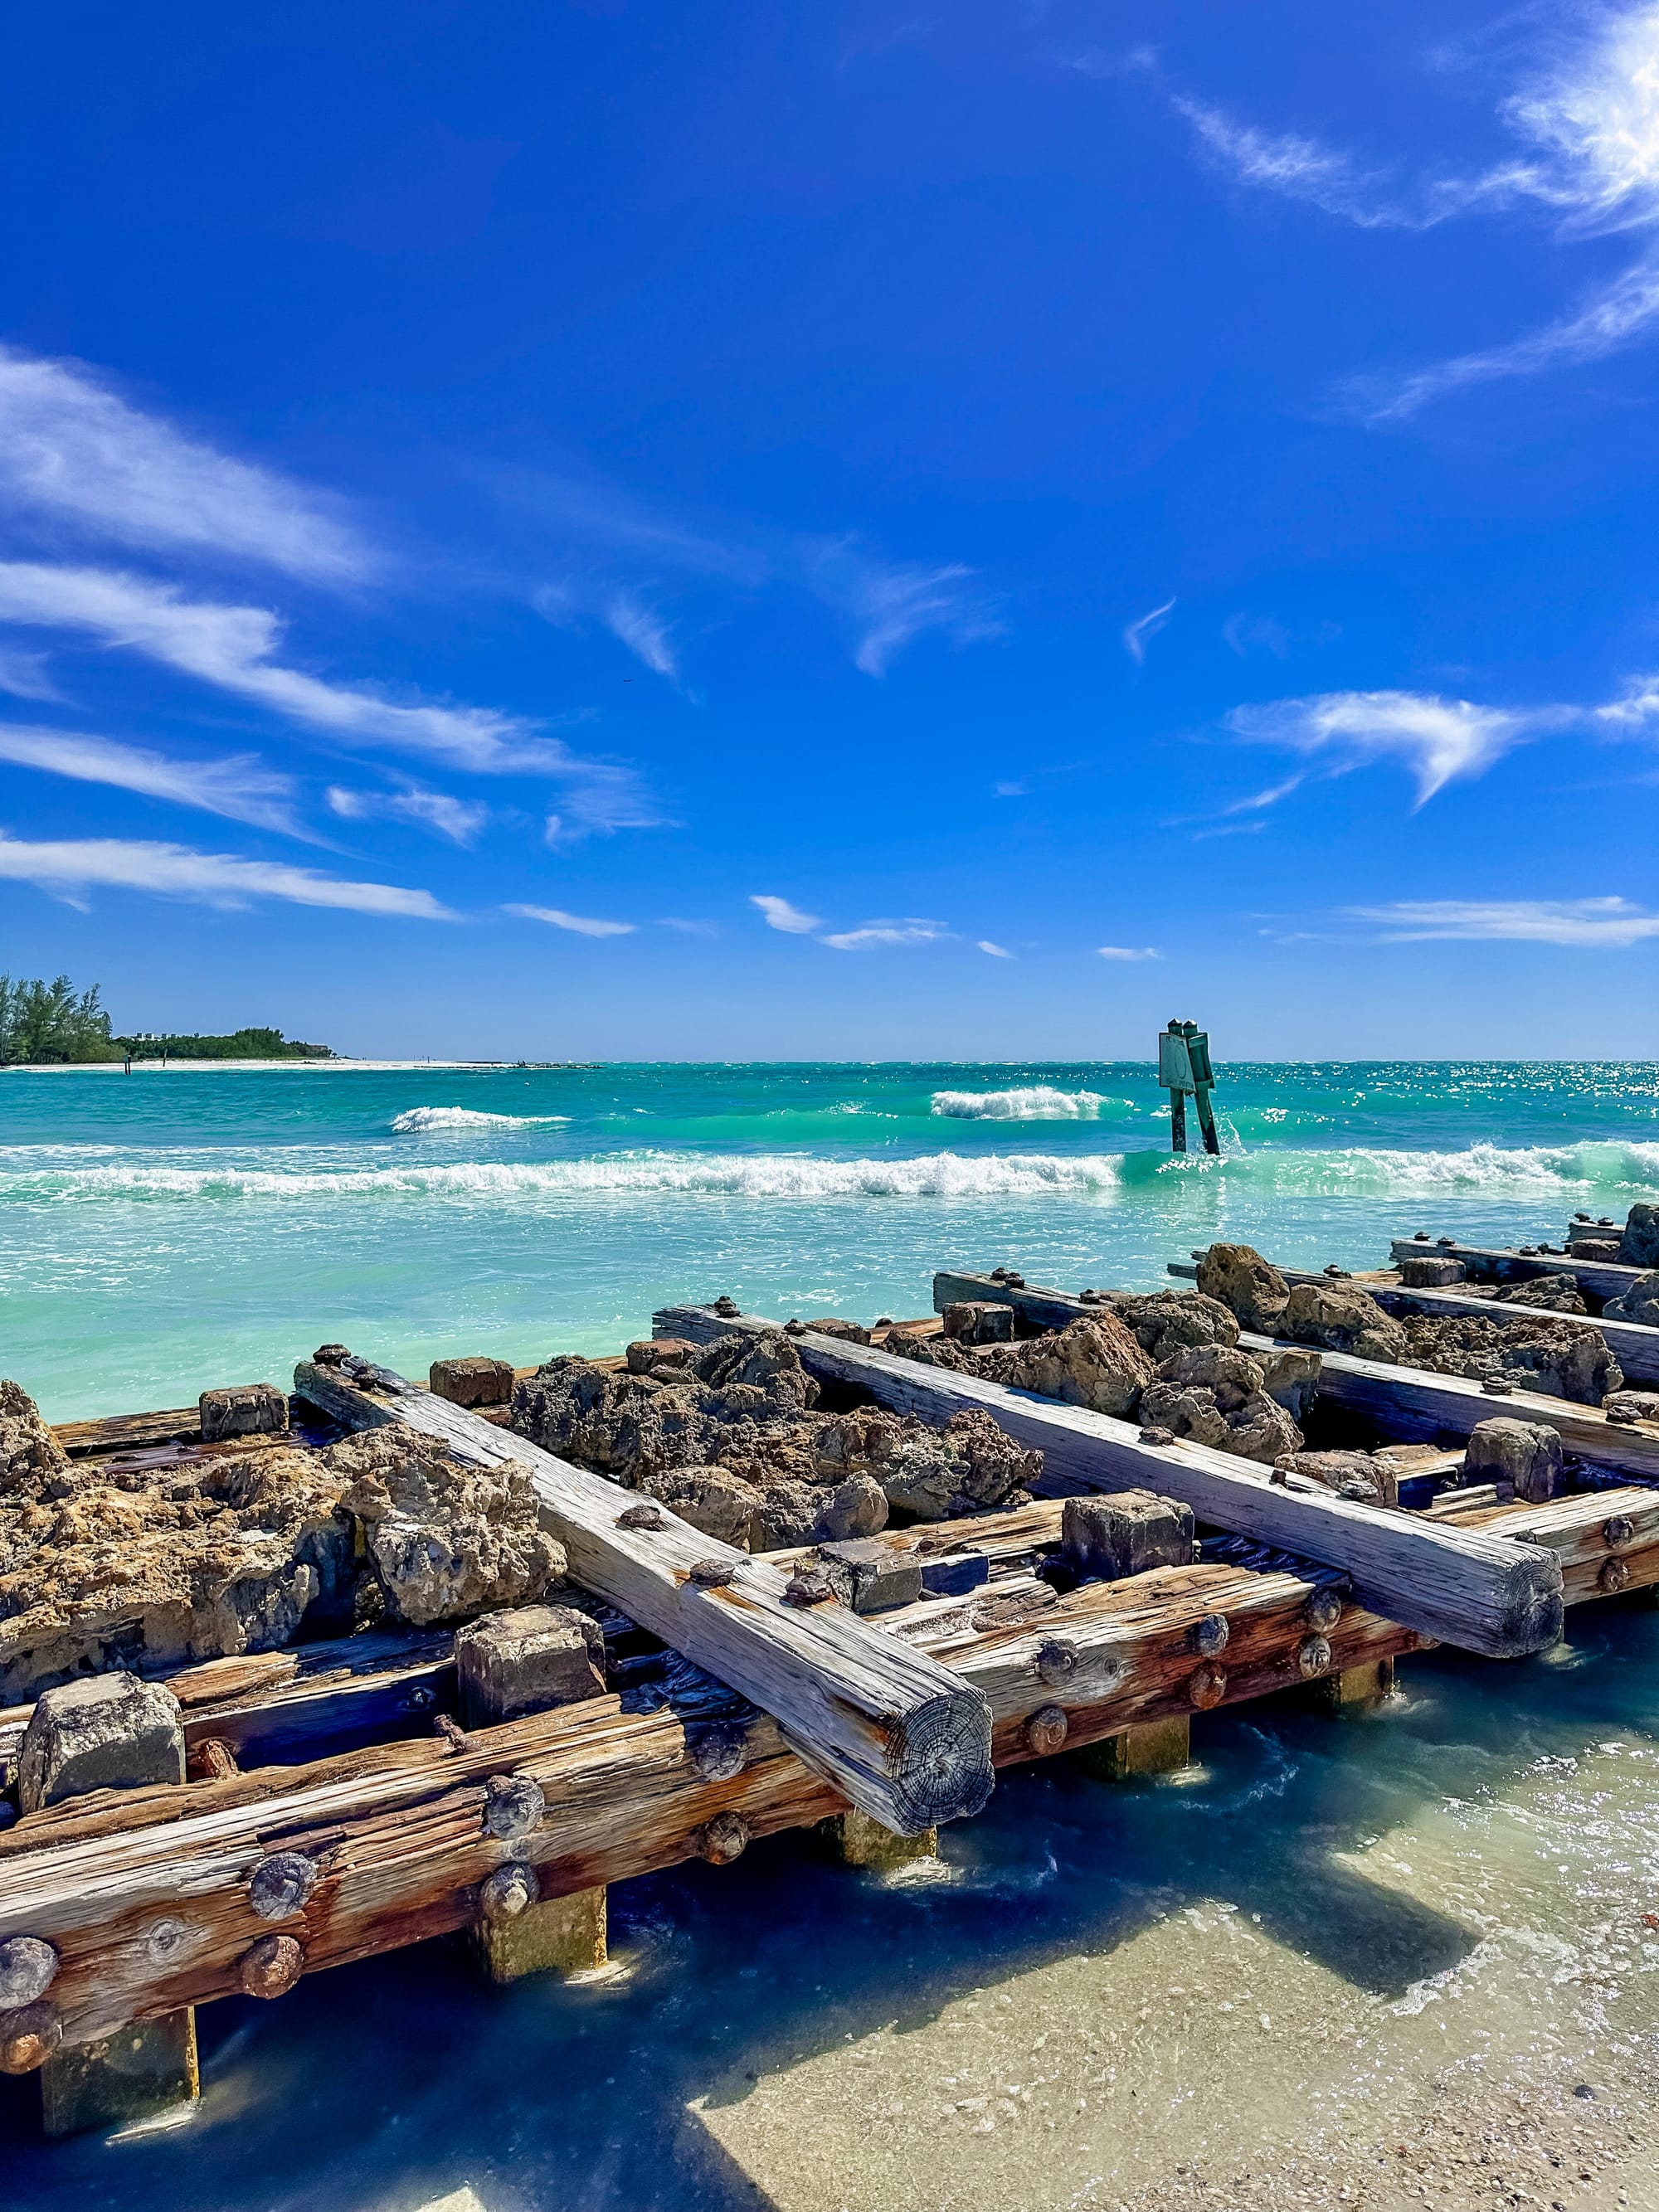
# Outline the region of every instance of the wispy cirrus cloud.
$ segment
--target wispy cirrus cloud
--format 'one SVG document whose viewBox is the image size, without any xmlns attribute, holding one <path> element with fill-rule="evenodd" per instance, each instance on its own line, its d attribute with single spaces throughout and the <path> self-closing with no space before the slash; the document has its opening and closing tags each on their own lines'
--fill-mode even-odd
<svg viewBox="0 0 1659 2212">
<path fill-rule="evenodd" d="M 368 688 L 331 684 L 272 658 L 283 641 L 283 623 L 271 610 L 190 599 L 178 587 L 118 571 L 0 562 L 0 622 L 77 632 L 110 647 L 128 648 L 205 684 L 273 709 L 286 719 L 349 745 L 384 746 L 429 757 L 478 775 L 539 775 L 568 786 L 562 821 L 565 836 L 653 825 L 663 817 L 634 772 L 623 765 L 583 759 L 526 719 L 489 708 L 391 700 Z"/>
<path fill-rule="evenodd" d="M 1377 925 L 1379 943 L 1406 943 L 1431 941 L 1510 941 L 1601 949 L 1622 949 L 1659 936 L 1659 918 L 1618 896 L 1563 901 L 1405 901 L 1372 906 L 1354 906 L 1341 910 L 1350 919 Z"/>
<path fill-rule="evenodd" d="M 27 882 L 74 905 L 84 905 L 88 892 L 96 888 L 122 889 L 234 909 L 266 900 L 392 917 L 452 921 L 459 918 L 428 892 L 375 883 L 343 880 L 293 866 L 203 852 L 173 843 L 106 839 L 47 842 L 21 842 L 0 830 L 0 879 Z"/>
<path fill-rule="evenodd" d="M 1001 959 L 1013 959 L 1016 956 L 1010 951 L 990 940 L 977 940 L 977 949 L 987 955 Z"/>
<path fill-rule="evenodd" d="M 267 769 L 254 754 L 204 761 L 169 757 L 103 736 L 40 727 L 0 724 L 0 762 L 81 781 L 118 788 L 302 838 L 310 835 L 294 812 L 295 785 L 289 776 Z"/>
<path fill-rule="evenodd" d="M 0 690 L 12 696 L 41 703 L 64 703 L 64 695 L 49 672 L 49 658 L 46 653 L 0 647 Z"/>
<path fill-rule="evenodd" d="M 486 804 L 464 800 L 447 793 L 413 784 L 392 791 L 331 785 L 325 796 L 331 812 L 343 819 L 376 819 L 388 815 L 423 826 L 459 846 L 469 847 L 489 819 L 490 811 Z"/>
<path fill-rule="evenodd" d="M 1659 4 L 1642 0 L 1636 6 L 1587 9 L 1538 49 L 1524 81 L 1497 103 L 1497 115 L 1518 142 L 1515 155 L 1474 171 L 1402 178 L 1397 164 L 1369 165 L 1301 134 L 1266 132 L 1197 99 L 1174 100 L 1207 153 L 1247 185 L 1304 202 L 1363 228 L 1425 230 L 1452 218 L 1529 207 L 1553 216 L 1564 240 L 1659 226 Z M 1345 394 L 1353 410 L 1374 423 L 1407 419 L 1436 400 L 1477 385 L 1600 359 L 1628 344 L 1659 319 L 1659 252 L 1649 249 L 1565 314 L 1539 329 L 1392 378 L 1370 374 L 1352 380 Z"/>
<path fill-rule="evenodd" d="M 1339 774 L 1368 763 L 1393 760 L 1415 779 L 1419 806 L 1454 780 L 1476 777 L 1516 746 L 1547 732 L 1569 728 L 1583 720 L 1583 710 L 1571 706 L 1511 709 L 1402 690 L 1334 693 L 1237 708 L 1223 719 L 1231 733 L 1249 742 L 1271 744 L 1322 759 L 1328 773 Z M 1235 811 L 1269 805 L 1297 786 L 1295 777 L 1240 804 Z"/>
<path fill-rule="evenodd" d="M 1097 948 L 1097 957 L 1114 962 L 1140 962 L 1160 959 L 1162 956 L 1157 949 L 1150 946 L 1136 948 L 1111 945 L 1103 945 Z"/>
<path fill-rule="evenodd" d="M 634 933 L 636 924 L 579 915 L 567 911 L 533 904 L 514 902 L 503 905 L 502 911 L 520 918 L 538 921 L 561 930 L 597 939 L 610 938 Z"/>
<path fill-rule="evenodd" d="M 918 918 L 870 922 L 851 930 L 823 935 L 816 941 L 841 951 L 858 951 L 934 943 L 949 935 L 940 924 Z"/>
<path fill-rule="evenodd" d="M 1147 645 L 1168 623 L 1177 600 L 1171 599 L 1126 626 L 1121 635 L 1125 649 L 1138 665 L 1144 665 Z"/>
<path fill-rule="evenodd" d="M 790 934 L 810 934 L 822 926 L 822 918 L 806 913 L 782 896 L 773 895 L 750 895 L 750 902 L 760 911 L 769 927 Z"/>
<path fill-rule="evenodd" d="M 352 524 L 343 501 L 219 451 L 127 403 L 103 378 L 79 362 L 46 359 L 0 346 L 0 504 L 91 538 L 152 550 L 210 554 L 257 562 L 309 581 L 334 585 L 358 581 L 378 567 L 377 556 Z"/>
<path fill-rule="evenodd" d="M 819 546 L 811 562 L 811 574 L 819 595 L 849 617 L 855 633 L 854 664 L 862 672 L 878 678 L 884 676 L 901 652 L 924 633 L 940 632 L 957 647 L 1006 633 L 992 598 L 973 569 L 961 563 L 895 565 L 878 559 L 849 536 Z"/>
</svg>

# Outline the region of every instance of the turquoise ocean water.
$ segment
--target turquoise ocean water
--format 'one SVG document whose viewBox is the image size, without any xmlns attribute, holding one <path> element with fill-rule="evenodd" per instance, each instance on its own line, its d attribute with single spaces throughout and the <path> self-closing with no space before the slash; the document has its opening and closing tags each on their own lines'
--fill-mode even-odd
<svg viewBox="0 0 1659 2212">
<path fill-rule="evenodd" d="M 493 1352 L 521 1364 L 558 1351 L 611 1349 L 646 1329 L 654 1305 L 727 1292 L 765 1315 L 925 1313 L 935 1266 L 1019 1265 L 1033 1281 L 1153 1285 L 1190 1247 L 1226 1236 L 1299 1263 L 1378 1264 L 1390 1235 L 1426 1229 L 1504 1241 L 1558 1238 L 1571 1210 L 1617 1215 L 1659 1188 L 1659 1067 L 1650 1065 L 1374 1064 L 1224 1066 L 1219 1093 L 1227 1155 L 1174 1162 L 1151 1064 L 617 1066 L 578 1069 L 234 1069 L 5 1075 L 0 1079 L 0 1362 L 57 1418 L 188 1401 L 208 1383 L 284 1376 L 317 1342 L 335 1338 L 413 1372 L 442 1352 Z"/>
<path fill-rule="evenodd" d="M 204 2097 L 179 2126 L 46 2146 L 36 2140 L 33 2081 L 0 2079 L 0 2163 L 15 2203 L 47 2212 L 1164 2212 L 1199 2200 L 1160 2179 L 1196 2158 L 1227 2201 L 1234 2166 L 1288 2143 L 1334 2203 L 1417 2203 L 1370 2189 L 1378 2170 L 1460 2113 L 1478 2126 L 1510 2096 L 1622 2122 L 1658 2095 L 1659 1613 L 1618 1600 L 1578 1610 L 1556 1651 L 1505 1666 L 1435 1650 L 1403 1665 L 1401 1693 L 1365 1722 L 1334 1724 L 1285 1699 L 1200 1716 L 1189 1771 L 1148 1790 L 1108 1789 L 1066 1757 L 1005 1773 L 984 1816 L 943 1832 L 940 1859 L 893 1879 L 847 1874 L 795 1834 L 756 1842 L 732 1869 L 692 1863 L 612 1889 L 611 1966 L 584 1980 L 487 1987 L 459 1937 L 303 1980 L 277 2005 L 228 1999 L 201 2011 Z M 1389 1233 L 1429 1229 L 1554 1242 L 1571 1210 L 1616 1214 L 1659 1187 L 1658 1068 L 1380 1066 L 1226 1068 L 1227 1158 L 1171 1165 L 1150 1066 L 615 1067 L 573 1071 L 243 1071 L 0 1078 L 0 1363 L 59 1414 L 185 1402 L 206 1382 L 270 1375 L 330 1336 L 417 1370 L 440 1351 L 606 1348 L 645 1328 L 654 1304 L 727 1289 L 764 1313 L 926 1311 L 935 1264 L 1010 1261 L 1065 1283 L 1157 1283 L 1167 1258 L 1222 1233 L 1305 1261 L 1380 1260 Z M 1648 2154 L 1611 2177 L 1635 2208 L 1656 2202 Z"/>
</svg>

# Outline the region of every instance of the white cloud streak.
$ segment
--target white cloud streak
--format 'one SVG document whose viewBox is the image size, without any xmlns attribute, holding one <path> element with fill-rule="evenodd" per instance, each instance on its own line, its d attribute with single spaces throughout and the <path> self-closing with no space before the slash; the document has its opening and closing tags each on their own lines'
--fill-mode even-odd
<svg viewBox="0 0 1659 2212">
<path fill-rule="evenodd" d="M 1145 664 L 1146 645 L 1166 624 L 1176 604 L 1174 598 L 1126 626 L 1122 633 L 1122 641 L 1125 649 L 1139 666 Z"/>
<path fill-rule="evenodd" d="M 941 631 L 957 646 L 1002 635 L 1005 629 L 973 569 L 958 562 L 936 566 L 884 564 L 862 551 L 852 538 L 845 538 L 817 548 L 810 570 L 819 595 L 852 617 L 857 634 L 854 663 L 862 672 L 878 678 L 884 676 L 900 653 L 916 638 L 928 631 Z"/>
<path fill-rule="evenodd" d="M 197 441 L 127 403 L 83 365 L 0 348 L 0 505 L 42 515 L 89 538 L 148 550 L 210 553 L 258 562 L 307 580 L 335 585 L 358 580 L 375 567 L 374 556 L 347 520 L 343 503 Z"/>
<path fill-rule="evenodd" d="M 822 926 L 822 918 L 811 915 L 795 907 L 787 899 L 774 895 L 751 895 L 750 902 L 761 912 L 769 927 L 790 934 L 809 934 Z"/>
<path fill-rule="evenodd" d="M 562 910 L 532 904 L 508 903 L 501 910 L 518 917 L 535 921 L 562 930 L 596 939 L 610 938 L 634 933 L 635 924 L 579 915 Z"/>
<path fill-rule="evenodd" d="M 604 617 L 607 626 L 623 645 L 653 672 L 672 680 L 678 678 L 678 665 L 667 622 L 629 592 L 621 592 L 612 594 L 606 602 Z"/>
<path fill-rule="evenodd" d="M 939 941 L 947 933 L 939 924 L 916 919 L 902 921 L 869 923 L 850 931 L 824 935 L 817 941 L 836 951 L 854 951 L 915 945 Z"/>
<path fill-rule="evenodd" d="M 425 755 L 477 774 L 547 775 L 568 783 L 564 835 L 653 825 L 663 818 L 631 769 L 581 759 L 524 719 L 485 708 L 392 702 L 368 689 L 336 685 L 271 659 L 283 635 L 282 620 L 270 610 L 190 599 L 173 586 L 118 571 L 0 562 L 0 621 L 66 630 L 136 652 L 199 681 L 254 702 L 347 744 L 380 746 Z"/>
<path fill-rule="evenodd" d="M 182 760 L 103 737 L 41 727 L 0 725 L 0 761 L 79 781 L 112 787 L 292 836 L 309 835 L 293 812 L 294 784 L 288 776 L 264 769 L 256 755 L 246 755 L 208 761 Z"/>
<path fill-rule="evenodd" d="M 343 819 L 378 819 L 388 815 L 416 823 L 462 847 L 469 847 L 489 818 L 489 808 L 483 803 L 467 801 L 420 786 L 412 785 L 398 791 L 370 790 L 359 787 L 330 786 L 326 795 L 331 811 Z"/>
<path fill-rule="evenodd" d="M 1509 709 L 1402 691 L 1335 693 L 1235 708 L 1224 720 L 1237 737 L 1328 759 L 1332 774 L 1380 761 L 1395 760 L 1415 777 L 1419 806 L 1451 781 L 1477 777 L 1513 747 L 1550 729 L 1564 729 L 1583 719 L 1577 708 Z M 1295 779 L 1242 804 L 1246 807 L 1266 806 L 1294 786 Z"/>
<path fill-rule="evenodd" d="M 1109 945 L 1097 947 L 1097 957 L 1114 962 L 1139 962 L 1159 959 L 1162 956 L 1155 947 L 1133 948 Z"/>
<path fill-rule="evenodd" d="M 977 948 L 982 952 L 992 957 L 1006 960 L 1016 957 L 1012 951 L 989 940 L 977 940 Z"/>
<path fill-rule="evenodd" d="M 1520 142 L 1519 154 L 1476 173 L 1424 179 L 1395 189 L 1384 171 L 1361 171 L 1350 156 L 1295 133 L 1274 136 L 1239 123 L 1202 101 L 1176 100 L 1207 149 L 1246 184 L 1312 204 L 1361 227 L 1426 229 L 1449 218 L 1530 204 L 1554 215 L 1566 239 L 1659 225 L 1659 4 L 1641 0 L 1636 6 L 1589 9 L 1535 70 L 1531 82 L 1499 103 L 1498 115 Z M 1395 379 L 1358 378 L 1349 385 L 1347 396 L 1364 418 L 1374 423 L 1404 420 L 1440 398 L 1489 381 L 1526 376 L 1602 358 L 1631 343 L 1659 319 L 1659 256 L 1644 253 L 1568 314 L 1511 341 L 1465 353 Z"/>
<path fill-rule="evenodd" d="M 49 658 L 46 653 L 0 647 L 0 690 L 13 696 L 39 702 L 64 703 L 64 696 L 49 673 Z"/>
<path fill-rule="evenodd" d="M 1512 941 L 1595 949 L 1622 949 L 1659 936 L 1659 915 L 1649 915 L 1620 896 L 1563 901 L 1429 901 L 1352 907 L 1342 910 L 1350 918 L 1379 925 L 1379 943 L 1405 943 L 1431 941 Z"/>
<path fill-rule="evenodd" d="M 75 905 L 84 905 L 88 891 L 95 887 L 129 890 L 235 909 L 264 899 L 392 917 L 441 921 L 458 918 L 425 890 L 337 879 L 305 868 L 200 852 L 173 843 L 110 840 L 43 842 L 19 842 L 0 830 L 0 879 L 27 882 Z"/>
</svg>

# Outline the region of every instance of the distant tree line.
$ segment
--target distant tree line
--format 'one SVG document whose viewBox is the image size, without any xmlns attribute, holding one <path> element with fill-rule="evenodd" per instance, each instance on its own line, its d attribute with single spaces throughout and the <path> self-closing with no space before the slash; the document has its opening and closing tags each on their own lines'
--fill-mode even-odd
<svg viewBox="0 0 1659 2212">
<path fill-rule="evenodd" d="M 114 1036 L 97 987 L 78 992 L 66 975 L 49 982 L 0 974 L 0 1066 L 106 1062 L 131 1057 L 210 1060 L 259 1059 L 327 1059 L 335 1057 L 329 1047 L 286 1040 L 277 1028 L 248 1027 L 226 1036 L 138 1034 Z"/>
</svg>

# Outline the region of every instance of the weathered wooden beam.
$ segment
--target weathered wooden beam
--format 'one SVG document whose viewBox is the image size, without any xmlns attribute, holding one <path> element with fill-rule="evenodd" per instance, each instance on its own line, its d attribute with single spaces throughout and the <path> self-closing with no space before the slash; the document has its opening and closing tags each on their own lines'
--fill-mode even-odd
<svg viewBox="0 0 1659 2212">
<path fill-rule="evenodd" d="M 1561 1255 L 1522 1255 L 1510 1251 L 1452 1243 L 1423 1243 L 1409 1238 L 1392 1240 L 1390 1249 L 1393 1258 L 1430 1256 L 1461 1261 L 1475 1275 L 1509 1284 L 1548 1276 L 1571 1275 L 1596 1297 L 1606 1298 L 1622 1295 L 1645 1270 L 1620 1263 L 1577 1260 Z"/>
<path fill-rule="evenodd" d="M 1515 1502 L 1483 1509 L 1472 1516 L 1472 1524 L 1547 1547 L 1555 1553 L 1561 1565 L 1566 1602 L 1571 1605 L 1659 1585 L 1659 1490 L 1629 1487 L 1566 1494 L 1542 1505 Z"/>
<path fill-rule="evenodd" d="M 1542 1550 L 1469 1531 L 1428 1527 L 1405 1515 L 1346 1501 L 1313 1482 L 1272 1482 L 1267 1469 L 1195 1443 L 1146 1443 L 1131 1424 L 965 1375 L 808 1332 L 791 1338 L 810 1373 L 860 1387 L 881 1405 L 940 1424 L 965 1409 L 986 1411 L 1010 1436 L 1045 1453 L 1044 1486 L 1075 1491 L 1146 1487 L 1181 1499 L 1212 1526 L 1242 1533 L 1348 1572 L 1363 1606 L 1426 1634 L 1492 1656 L 1509 1656 L 1542 1648 L 1559 1633 L 1562 1599 L 1559 1565 Z M 708 1341 L 734 1329 L 776 1326 L 742 1316 L 733 1322 L 708 1308 L 679 1307 L 653 1317 L 659 1334 Z"/>
<path fill-rule="evenodd" d="M 483 1885 L 502 1872 L 541 1901 L 564 1897 L 698 1856 L 718 1857 L 732 1816 L 756 1837 L 846 1813 L 846 1800 L 789 1750 L 774 1721 L 761 1714 L 722 1734 L 717 1755 L 673 1714 L 623 1715 L 609 1696 L 447 1739 L 413 1741 L 334 1759 L 149 1791 L 116 1792 L 29 1816 L 0 1838 L 0 1944 L 17 1936 L 53 1947 L 56 1964 L 43 1996 L 53 2033 L 79 2043 L 142 2019 L 240 1991 L 270 1996 L 307 1973 L 470 1924 Z M 1292 1575 L 1200 1564 L 1079 1589 L 1029 1618 L 988 1605 L 984 1624 L 940 1622 L 930 1644 L 994 1715 L 998 1760 L 1011 1764 L 1258 1696 L 1414 1648 L 1418 1638 L 1354 1605 L 1332 1618 L 1333 1593 Z"/>
<path fill-rule="evenodd" d="M 1364 1418 L 1394 1441 L 1443 1441 L 1467 1436 L 1477 1423 L 1503 1414 L 1555 1427 L 1567 1449 L 1603 1468 L 1635 1477 L 1659 1480 L 1659 1425 L 1614 1423 L 1598 1408 L 1527 1390 L 1495 1394 L 1478 1381 L 1406 1366 L 1365 1360 L 1322 1349 L 1319 1399 Z M 988 1278 L 945 1272 L 934 1276 L 934 1298 L 942 1304 L 968 1297 L 1001 1299 L 1041 1326 L 1059 1326 L 1098 1309 L 1054 1290 L 1011 1289 Z M 1238 1341 L 1249 1352 L 1286 1348 L 1290 1341 L 1243 1331 Z"/>
<path fill-rule="evenodd" d="M 328 1369 L 306 1363 L 296 1370 L 297 1394 L 354 1429 L 405 1423 L 475 1465 L 520 1464 L 534 1484 L 545 1523 L 566 1547 L 573 1577 L 777 1718 L 793 1746 L 860 1808 L 897 1833 L 913 1833 L 981 1809 L 993 1786 L 988 1716 L 978 1695 L 933 1662 L 883 1637 L 841 1607 L 800 1607 L 787 1602 L 787 1577 L 774 1566 L 702 1534 L 665 1510 L 649 1529 L 620 1525 L 630 1501 L 620 1487 L 380 1369 L 381 1391 L 374 1396 Z"/>
</svg>

